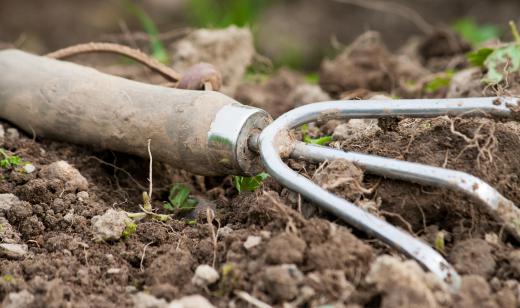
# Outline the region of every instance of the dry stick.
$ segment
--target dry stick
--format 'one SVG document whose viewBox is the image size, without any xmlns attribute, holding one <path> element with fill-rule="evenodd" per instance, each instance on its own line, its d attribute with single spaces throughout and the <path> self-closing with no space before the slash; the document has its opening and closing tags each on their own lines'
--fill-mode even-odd
<svg viewBox="0 0 520 308">
<path fill-rule="evenodd" d="M 151 152 L 151 139 L 148 139 L 148 146 L 147 146 L 149 158 L 149 191 L 148 195 L 151 199 L 152 195 L 152 190 L 153 186 L 152 179 L 152 174 L 153 160 Z"/>
<path fill-rule="evenodd" d="M 139 50 L 123 45 L 112 43 L 104 43 L 93 42 L 89 43 L 75 45 L 58 50 L 46 55 L 48 57 L 56 59 L 61 59 L 84 53 L 103 52 L 119 54 L 128 57 L 141 63 L 160 74 L 166 79 L 172 81 L 179 81 L 181 76 L 174 70 Z"/>
<path fill-rule="evenodd" d="M 206 210 L 206 215 L 208 226 L 210 230 L 212 239 L 213 247 L 213 254 L 212 267 L 214 268 L 215 266 L 218 246 L 217 245 L 217 236 L 218 230 L 217 228 L 217 232 L 215 232 L 214 227 L 212 223 L 214 218 L 214 214 L 212 210 L 208 207 Z"/>
<path fill-rule="evenodd" d="M 430 34 L 434 31 L 434 27 L 429 23 L 416 11 L 404 5 L 398 3 L 392 2 L 373 0 L 333 0 L 333 1 L 341 3 L 353 5 L 364 8 L 368 9 L 397 15 L 414 23 L 420 30 L 426 34 Z"/>
</svg>

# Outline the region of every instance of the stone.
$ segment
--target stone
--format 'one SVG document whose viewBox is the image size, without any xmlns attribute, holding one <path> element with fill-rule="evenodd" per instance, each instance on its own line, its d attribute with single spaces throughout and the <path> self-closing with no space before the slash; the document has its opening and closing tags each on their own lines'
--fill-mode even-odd
<svg viewBox="0 0 520 308">
<path fill-rule="evenodd" d="M 6 295 L 0 306 L 4 307 L 5 308 L 26 308 L 31 307 L 33 302 L 34 302 L 34 295 L 30 293 L 30 292 L 26 290 L 23 290 L 19 292 L 12 292 Z"/>
<path fill-rule="evenodd" d="M 77 190 L 84 191 L 88 189 L 88 181 L 81 174 L 78 170 L 65 161 L 58 161 L 45 166 L 44 166 L 39 173 L 40 177 L 47 179 L 58 179 L 64 182 L 66 191 L 75 191 Z"/>
<path fill-rule="evenodd" d="M 17 198 L 14 194 L 8 193 L 6 194 L 0 194 L 0 216 L 4 216 L 11 208 L 12 206 L 20 203 L 21 202 L 18 197 Z"/>
<path fill-rule="evenodd" d="M 92 231 L 94 235 L 94 239 L 100 241 L 112 241 L 119 240 L 127 226 L 133 222 L 124 211 L 109 209 L 103 215 L 99 215 L 95 216 L 91 219 L 92 227 Z"/>
<path fill-rule="evenodd" d="M 24 172 L 29 174 L 34 172 L 35 170 L 36 172 L 36 167 L 32 164 L 27 164 L 23 166 L 23 168 Z"/>
<path fill-rule="evenodd" d="M 215 306 L 210 303 L 206 298 L 200 295 L 196 294 L 194 295 L 185 296 L 177 300 L 171 301 L 167 307 L 168 308 L 203 308 L 201 307 L 208 308 L 214 308 Z"/>
<path fill-rule="evenodd" d="M 262 238 L 259 236 L 248 236 L 248 237 L 244 243 L 243 245 L 246 250 L 249 250 L 258 245 L 262 242 Z"/>
<path fill-rule="evenodd" d="M 136 308 L 163 308 L 167 307 L 167 302 L 163 299 L 159 299 L 155 297 L 154 296 L 144 292 L 139 292 L 131 296 L 135 307 Z"/>
<path fill-rule="evenodd" d="M 0 243 L 0 257 L 3 257 L 11 259 L 22 259 L 28 252 L 28 248 L 26 244 L 4 243 Z"/>
<path fill-rule="evenodd" d="M 205 287 L 214 283 L 220 278 L 219 274 L 213 267 L 203 264 L 205 265 L 200 265 L 196 268 L 195 273 L 191 280 L 194 285 L 201 287 Z"/>
<path fill-rule="evenodd" d="M 14 229 L 14 227 L 8 222 L 6 218 L 0 216 L 0 242 L 12 244 L 20 242 L 21 238 L 21 237 L 18 231 Z"/>
<path fill-rule="evenodd" d="M 76 196 L 77 198 L 80 202 L 83 202 L 89 199 L 89 193 L 85 191 L 81 191 L 79 192 L 78 192 Z"/>
</svg>

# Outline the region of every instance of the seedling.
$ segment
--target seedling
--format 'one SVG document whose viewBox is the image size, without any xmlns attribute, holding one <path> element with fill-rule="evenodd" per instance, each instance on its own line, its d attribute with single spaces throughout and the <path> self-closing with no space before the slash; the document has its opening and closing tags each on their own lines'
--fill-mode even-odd
<svg viewBox="0 0 520 308">
<path fill-rule="evenodd" d="M 262 172 L 253 177 L 235 176 L 233 178 L 233 183 L 235 187 L 238 191 L 240 193 L 243 191 L 254 191 L 262 185 L 263 181 L 269 177 L 269 174 Z"/>
<path fill-rule="evenodd" d="M 174 184 L 170 190 L 168 201 L 163 206 L 163 208 L 169 211 L 175 212 L 182 211 L 180 212 L 187 211 L 194 209 L 198 202 L 197 200 L 189 196 L 190 192 L 189 188 L 181 184 Z"/>
<path fill-rule="evenodd" d="M 302 125 L 301 129 L 303 136 L 303 141 L 308 144 L 325 145 L 333 140 L 332 136 L 327 135 L 317 138 L 311 138 L 308 134 L 308 126 L 309 125 L 306 124 Z"/>
<path fill-rule="evenodd" d="M 23 163 L 20 157 L 15 155 L 8 155 L 4 149 L 0 149 L 0 153 L 2 154 L 3 158 L 0 162 L 0 167 L 3 169 L 7 169 L 18 166 Z"/>
<path fill-rule="evenodd" d="M 436 234 L 435 243 L 435 249 L 441 253 L 444 253 L 445 251 L 445 239 L 444 232 L 440 231 Z"/>
</svg>

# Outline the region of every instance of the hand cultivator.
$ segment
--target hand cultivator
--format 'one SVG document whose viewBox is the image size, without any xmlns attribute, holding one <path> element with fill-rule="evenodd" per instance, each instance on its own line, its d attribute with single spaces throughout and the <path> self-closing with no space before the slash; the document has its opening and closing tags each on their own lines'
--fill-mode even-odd
<svg viewBox="0 0 520 308">
<path fill-rule="evenodd" d="M 462 172 L 365 154 L 341 151 L 327 147 L 307 144 L 295 140 L 288 131 L 309 122 L 328 119 L 377 118 L 393 117 L 482 116 L 497 118 L 511 118 L 520 104 L 516 98 L 500 97 L 456 99 L 435 99 L 359 101 L 334 101 L 311 104 L 294 109 L 273 121 L 264 110 L 243 105 L 219 92 L 172 89 L 137 82 L 104 74 L 92 69 L 14 50 L 0 51 L 0 116 L 29 132 L 75 143 L 93 145 L 147 157 L 146 139 L 153 139 L 152 153 L 155 158 L 191 172 L 203 175 L 253 175 L 265 169 L 279 182 L 341 218 L 349 224 L 372 235 L 413 258 L 439 277 L 453 290 L 458 290 L 461 279 L 448 262 L 436 251 L 418 239 L 369 213 L 323 189 L 287 166 L 282 159 L 288 157 L 314 162 L 346 158 L 372 174 L 421 184 L 448 188 L 459 191 L 476 200 L 514 236 L 520 240 L 520 210 L 492 187 L 478 178 Z"/>
</svg>

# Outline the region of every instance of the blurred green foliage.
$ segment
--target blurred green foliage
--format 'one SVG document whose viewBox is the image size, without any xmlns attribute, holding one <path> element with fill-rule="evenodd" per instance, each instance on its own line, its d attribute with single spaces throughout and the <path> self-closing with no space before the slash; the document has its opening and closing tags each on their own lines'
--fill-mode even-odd
<svg viewBox="0 0 520 308">
<path fill-rule="evenodd" d="M 453 24 L 453 29 L 467 41 L 473 45 L 478 44 L 493 38 L 498 38 L 501 34 L 502 31 L 500 27 L 494 25 L 488 24 L 479 25 L 471 18 L 467 17 L 467 18 L 460 19 Z"/>
<path fill-rule="evenodd" d="M 240 27 L 253 25 L 257 18 L 266 6 L 273 1 L 263 0 L 193 0 L 188 2 L 188 9 L 187 14 L 189 19 L 194 26 L 203 27 L 223 28 L 232 25 L 240 26 Z"/>
</svg>

